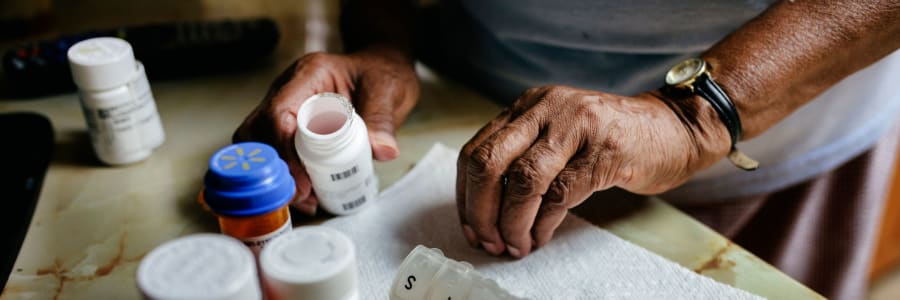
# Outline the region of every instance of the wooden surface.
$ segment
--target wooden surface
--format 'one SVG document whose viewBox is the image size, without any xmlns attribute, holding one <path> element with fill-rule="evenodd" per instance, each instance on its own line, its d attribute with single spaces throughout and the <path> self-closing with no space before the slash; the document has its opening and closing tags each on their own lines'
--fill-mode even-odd
<svg viewBox="0 0 900 300">
<path fill-rule="evenodd" d="M 881 225 L 874 259 L 873 260 L 870 275 L 870 279 L 875 279 L 891 270 L 900 266 L 900 175 L 900 158 L 896 163 L 892 182 L 888 198 L 883 212 Z"/>
</svg>

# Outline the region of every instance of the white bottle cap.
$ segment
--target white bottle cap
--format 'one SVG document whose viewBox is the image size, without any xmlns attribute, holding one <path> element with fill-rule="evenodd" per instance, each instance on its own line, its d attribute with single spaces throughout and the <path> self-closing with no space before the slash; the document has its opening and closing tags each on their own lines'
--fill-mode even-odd
<svg viewBox="0 0 900 300">
<path fill-rule="evenodd" d="M 137 271 L 137 284 L 145 299 L 207 299 L 228 300 L 261 299 L 262 297 L 252 253 L 245 245 L 233 238 L 219 234 L 197 234 L 180 238 L 167 242 L 150 252 L 142 261 Z"/>
<path fill-rule="evenodd" d="M 337 230 L 320 226 L 307 226 L 297 228 L 275 239 L 264 248 L 260 256 L 260 265 L 263 278 L 269 298 L 274 300 L 289 299 L 330 300 L 343 300 L 358 299 L 358 279 L 354 246 L 347 236 Z"/>
<path fill-rule="evenodd" d="M 67 54 L 74 82 L 79 88 L 87 90 L 105 90 L 123 85 L 133 79 L 137 70 L 136 62 L 131 45 L 124 40 L 112 37 L 99 37 L 81 41 L 70 47 Z"/>
</svg>

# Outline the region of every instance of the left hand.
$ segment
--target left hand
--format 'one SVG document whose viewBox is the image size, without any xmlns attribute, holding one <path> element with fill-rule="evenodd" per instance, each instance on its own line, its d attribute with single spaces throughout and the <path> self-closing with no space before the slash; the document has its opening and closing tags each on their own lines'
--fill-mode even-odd
<svg viewBox="0 0 900 300">
<path fill-rule="evenodd" d="M 532 249 L 548 242 L 570 208 L 578 205 L 594 192 L 616 186 L 634 193 L 645 194 L 661 193 L 685 182 L 692 174 L 724 157 L 730 147 L 730 138 L 726 129 L 717 119 L 717 114 L 707 102 L 695 97 L 682 102 L 668 100 L 652 92 L 630 97 L 561 86 L 549 86 L 527 90 L 509 107 L 479 131 L 462 149 L 457 166 L 457 207 L 465 236 L 473 247 L 480 245 L 491 254 L 498 255 L 507 252 L 516 257 L 526 256 Z"/>
<path fill-rule="evenodd" d="M 413 60 L 402 51 L 386 46 L 373 46 L 347 54 L 309 53 L 298 59 L 274 81 L 268 94 L 235 132 L 233 136 L 234 141 L 259 141 L 273 146 L 286 163 L 295 182 L 297 191 L 290 205 L 309 215 L 315 215 L 318 201 L 303 163 L 299 159 L 295 147 L 294 136 L 297 129 L 296 114 L 303 101 L 315 94 L 325 92 L 339 93 L 351 100 L 368 128 L 373 157 L 379 161 L 391 160 L 397 157 L 399 152 L 395 132 L 416 103 L 419 93 L 419 85 L 415 72 Z"/>
</svg>

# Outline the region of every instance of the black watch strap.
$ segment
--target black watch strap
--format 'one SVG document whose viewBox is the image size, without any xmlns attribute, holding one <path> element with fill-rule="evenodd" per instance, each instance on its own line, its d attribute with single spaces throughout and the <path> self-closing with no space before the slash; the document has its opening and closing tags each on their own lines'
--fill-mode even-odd
<svg viewBox="0 0 900 300">
<path fill-rule="evenodd" d="M 733 146 L 742 138 L 742 125 L 737 113 L 737 111 L 733 103 L 724 91 L 706 74 L 701 74 L 694 83 L 694 89 L 698 94 L 710 102 L 718 114 L 719 118 L 727 126 L 731 139 L 731 145 Z"/>
<path fill-rule="evenodd" d="M 728 130 L 731 138 L 731 149 L 728 157 L 736 167 L 746 170 L 755 170 L 758 166 L 758 162 L 739 151 L 735 146 L 742 136 L 742 125 L 736 107 L 726 93 L 709 77 L 708 73 L 704 73 L 697 77 L 693 84 L 694 91 L 709 102 L 716 111 L 720 119 Z"/>
</svg>

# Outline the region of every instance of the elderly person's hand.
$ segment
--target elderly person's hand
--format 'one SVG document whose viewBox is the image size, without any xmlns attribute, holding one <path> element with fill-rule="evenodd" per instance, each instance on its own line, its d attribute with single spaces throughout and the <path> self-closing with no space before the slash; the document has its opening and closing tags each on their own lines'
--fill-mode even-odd
<svg viewBox="0 0 900 300">
<path fill-rule="evenodd" d="M 515 257 L 524 257 L 534 248 L 545 244 L 571 208 L 579 204 L 594 192 L 616 186 L 635 193 L 650 194 L 663 192 L 685 182 L 690 175 L 724 157 L 730 148 L 729 134 L 708 102 L 694 97 L 677 101 L 666 99 L 656 92 L 627 97 L 561 86 L 549 86 L 527 90 L 508 108 L 478 132 L 463 148 L 458 160 L 457 187 L 457 205 L 465 236 L 473 247 L 480 245 L 490 254 L 499 255 L 505 251 Z"/>
<path fill-rule="evenodd" d="M 315 214 L 317 200 L 311 189 L 309 178 L 296 153 L 294 142 L 294 134 L 297 129 L 296 114 L 303 101 L 314 94 L 325 92 L 339 93 L 352 100 L 356 109 L 367 125 L 374 157 L 378 160 L 390 160 L 398 157 L 398 147 L 393 132 L 404 120 L 418 98 L 419 87 L 412 60 L 401 53 L 388 48 L 373 47 L 346 55 L 319 53 L 308 54 L 300 58 L 275 80 L 265 98 L 236 131 L 233 137 L 233 141 L 260 141 L 273 146 L 287 163 L 298 188 L 292 206 L 308 214 Z"/>
</svg>

